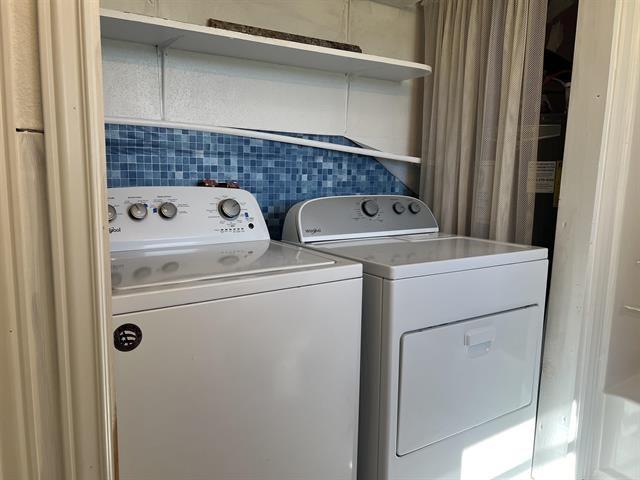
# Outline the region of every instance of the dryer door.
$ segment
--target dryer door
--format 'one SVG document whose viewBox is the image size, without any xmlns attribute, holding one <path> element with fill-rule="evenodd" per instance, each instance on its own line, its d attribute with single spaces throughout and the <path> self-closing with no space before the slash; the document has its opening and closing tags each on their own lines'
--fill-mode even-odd
<svg viewBox="0 0 640 480">
<path fill-rule="evenodd" d="M 533 402 L 537 358 L 541 340 L 542 316 L 537 305 L 515 310 L 406 333 L 401 339 L 401 361 L 399 398 L 397 454 L 402 456 L 526 406 Z"/>
</svg>

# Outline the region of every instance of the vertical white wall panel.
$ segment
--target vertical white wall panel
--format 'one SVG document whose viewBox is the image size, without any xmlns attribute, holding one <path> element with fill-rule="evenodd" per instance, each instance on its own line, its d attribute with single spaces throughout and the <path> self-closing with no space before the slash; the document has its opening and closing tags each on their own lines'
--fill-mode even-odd
<svg viewBox="0 0 640 480">
<path fill-rule="evenodd" d="M 104 94 L 105 116 L 112 116 L 148 119 L 161 119 L 161 69 L 156 47 L 126 42 L 103 39 L 102 43 L 103 67 L 103 88 Z"/>
<path fill-rule="evenodd" d="M 400 82 L 392 82 L 372 79 L 352 78 L 349 91 L 346 136 L 361 145 L 383 151 L 417 156 L 421 155 L 422 79 Z M 395 176 L 416 193 L 419 189 L 420 169 L 415 165 L 389 161 L 380 162 Z"/>
<path fill-rule="evenodd" d="M 392 82 L 382 80 L 355 78 L 351 82 L 348 101 L 347 136 L 374 148 L 401 154 L 419 155 L 421 103 L 416 102 L 417 95 L 416 90 L 417 81 Z"/>
<path fill-rule="evenodd" d="M 339 74 L 270 64 L 225 57 L 173 50 L 169 50 L 165 59 L 165 112 L 167 120 L 172 121 L 291 132 L 343 135 L 345 130 L 346 76 Z"/>
<path fill-rule="evenodd" d="M 349 15 L 348 42 L 361 46 L 365 53 L 410 61 L 420 62 L 424 60 L 424 22 L 421 10 L 416 7 L 406 8 L 399 8 L 368 0 L 349 0 Z"/>
</svg>

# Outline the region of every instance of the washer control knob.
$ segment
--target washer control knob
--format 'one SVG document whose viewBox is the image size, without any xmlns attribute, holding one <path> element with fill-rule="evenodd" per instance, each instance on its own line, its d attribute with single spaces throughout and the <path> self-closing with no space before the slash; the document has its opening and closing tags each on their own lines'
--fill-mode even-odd
<svg viewBox="0 0 640 480">
<path fill-rule="evenodd" d="M 131 218 L 135 220 L 143 220 L 147 215 L 147 208 L 145 204 L 139 202 L 133 204 L 129 207 L 128 212 Z"/>
<path fill-rule="evenodd" d="M 110 203 L 108 206 L 108 222 L 111 222 L 116 219 L 117 215 L 116 209 Z"/>
<path fill-rule="evenodd" d="M 364 214 L 370 217 L 373 217 L 377 215 L 379 211 L 379 207 L 377 202 L 374 200 L 365 200 L 367 201 L 363 202 L 361 208 Z"/>
<path fill-rule="evenodd" d="M 396 214 L 400 214 L 404 213 L 406 209 L 404 205 L 400 202 L 395 202 L 393 205 L 393 209 Z"/>
<path fill-rule="evenodd" d="M 238 217 L 241 213 L 241 209 L 240 204 L 235 200 L 230 198 L 226 199 L 219 203 L 219 211 L 222 216 L 228 220 L 232 220 Z"/>
<path fill-rule="evenodd" d="M 178 211 L 176 205 L 170 202 L 166 202 L 161 204 L 158 211 L 159 211 L 160 216 L 166 219 L 172 219 L 177 215 Z"/>
<path fill-rule="evenodd" d="M 161 268 L 161 270 L 165 273 L 173 273 L 179 270 L 179 263 L 174 261 L 172 261 L 165 263 Z"/>
<path fill-rule="evenodd" d="M 409 209 L 411 213 L 416 214 L 418 214 L 421 210 L 421 206 L 419 203 L 415 202 L 411 202 L 409 205 Z"/>
</svg>

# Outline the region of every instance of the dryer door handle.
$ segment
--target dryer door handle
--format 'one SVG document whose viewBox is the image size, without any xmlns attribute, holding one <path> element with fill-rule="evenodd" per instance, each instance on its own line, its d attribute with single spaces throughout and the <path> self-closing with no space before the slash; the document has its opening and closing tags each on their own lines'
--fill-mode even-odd
<svg viewBox="0 0 640 480">
<path fill-rule="evenodd" d="M 464 342 L 465 346 L 470 347 L 486 344 L 491 344 L 495 339 L 496 332 L 495 327 L 487 327 L 483 328 L 480 328 L 467 331 L 464 336 Z"/>
</svg>

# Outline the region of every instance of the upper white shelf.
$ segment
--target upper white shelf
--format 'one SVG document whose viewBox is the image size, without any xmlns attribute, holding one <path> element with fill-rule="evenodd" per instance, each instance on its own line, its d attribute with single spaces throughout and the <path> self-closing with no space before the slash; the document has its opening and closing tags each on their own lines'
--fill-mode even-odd
<svg viewBox="0 0 640 480">
<path fill-rule="evenodd" d="M 431 67 L 423 64 L 359 53 L 350 52 L 294 42 L 269 38 L 141 15 L 106 9 L 101 9 L 101 36 L 106 38 L 174 48 L 188 51 L 233 57 L 284 65 L 300 67 L 393 81 L 399 81 L 428 76 L 431 72 Z"/>
</svg>

